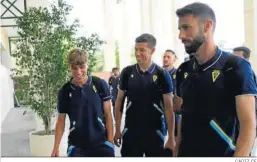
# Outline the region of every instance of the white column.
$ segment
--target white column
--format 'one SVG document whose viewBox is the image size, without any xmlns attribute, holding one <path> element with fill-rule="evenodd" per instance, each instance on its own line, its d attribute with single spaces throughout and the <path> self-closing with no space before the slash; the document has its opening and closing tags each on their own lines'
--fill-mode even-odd
<svg viewBox="0 0 257 162">
<path fill-rule="evenodd" d="M 166 9 L 162 8 L 162 3 L 166 1 L 164 0 L 160 0 L 162 1 L 156 0 L 150 0 L 150 11 L 151 15 L 150 28 L 152 29 L 152 33 L 155 37 L 157 41 L 156 48 L 156 50 L 153 56 L 153 60 L 159 65 L 162 66 L 162 60 L 161 56 L 164 50 L 163 48 L 163 44 L 165 43 L 164 37 L 162 33 L 163 30 L 165 30 L 165 26 L 163 26 L 163 22 L 162 21 L 164 18 L 163 11 Z M 169 15 L 167 15 L 165 16 L 169 17 Z"/>
<path fill-rule="evenodd" d="M 160 65 L 162 64 L 162 55 L 166 47 L 167 49 L 170 42 L 165 38 L 169 37 L 170 31 L 170 14 L 166 14 L 169 9 L 167 5 L 168 2 L 169 4 L 169 0 L 160 0 L 162 1 L 156 0 L 141 0 L 140 9 L 141 7 L 141 29 L 142 33 L 148 33 L 154 35 L 157 40 L 156 50 L 153 56 L 153 61 Z"/>
<path fill-rule="evenodd" d="M 130 17 L 129 19 L 130 12 L 133 10 L 129 7 L 128 3 L 130 3 L 130 2 L 126 0 L 122 0 L 119 5 L 121 5 L 118 7 L 121 7 L 120 14 L 122 14 L 122 19 L 121 17 L 120 23 L 122 23 L 121 29 L 122 27 L 121 33 L 121 37 L 119 37 L 119 41 L 120 49 L 119 53 L 120 55 L 120 67 L 121 69 L 131 64 L 131 59 L 130 55 L 132 48 L 133 47 L 129 45 L 132 43 L 130 37 Z"/>
<path fill-rule="evenodd" d="M 163 7 L 162 14 L 162 28 L 161 30 L 164 41 L 163 42 L 159 42 L 163 45 L 163 53 L 164 51 L 164 50 L 169 49 L 175 50 L 174 39 L 176 36 L 173 30 L 176 29 L 176 26 L 173 25 L 175 20 L 174 19 L 174 4 L 173 6 L 174 1 L 167 0 L 163 0 L 165 1 L 162 1 L 162 9 Z"/>
<path fill-rule="evenodd" d="M 5 49 L 5 50 L 9 51 L 9 45 L 8 36 L 8 32 L 6 28 L 1 28 L 0 26 L 0 34 L 1 32 L 0 37 L 0 39 L 1 43 L 0 41 L 1 45 L 0 43 L 1 47 L 0 46 L 1 50 Z"/>
<path fill-rule="evenodd" d="M 153 0 L 152 1 L 152 6 L 154 6 L 152 9 L 153 14 L 153 18 L 152 25 L 154 27 L 153 30 L 154 35 L 156 35 L 157 39 L 157 49 L 155 57 L 156 62 L 157 62 L 161 65 L 162 65 L 162 61 L 163 55 L 165 50 L 170 49 L 174 50 L 177 54 L 179 54 L 175 43 L 177 40 L 177 33 L 176 35 L 177 27 L 176 22 L 174 1 L 166 0 L 159 1 Z"/>
<path fill-rule="evenodd" d="M 185 55 L 185 52 L 186 54 L 184 46 L 179 38 L 178 22 L 178 18 L 176 14 L 176 10 L 179 8 L 184 6 L 186 1 L 189 1 L 187 0 L 174 0 L 173 5 L 172 3 L 173 11 L 173 26 L 175 27 L 173 27 L 174 39 L 175 50 L 177 54 L 178 59 L 176 63 L 178 67 L 181 63 L 185 62 L 184 61 Z M 184 5 L 181 5 L 182 4 Z"/>
<path fill-rule="evenodd" d="M 153 60 L 160 65 L 162 65 L 162 58 L 163 54 L 166 49 L 171 49 L 175 51 L 178 56 L 178 64 L 180 64 L 183 60 L 184 62 L 184 50 L 183 46 L 178 39 L 177 20 L 175 12 L 175 3 L 174 1 L 166 0 L 141 0 L 141 29 L 142 33 L 147 33 L 145 32 L 152 34 L 156 37 L 157 41 L 156 51 L 154 55 L 153 56 Z"/>
<path fill-rule="evenodd" d="M 107 71 L 111 71 L 112 68 L 116 66 L 115 63 L 115 38 L 114 34 L 115 30 L 114 21 L 114 15 L 116 0 L 103 0 L 103 5 L 104 23 L 104 31 L 105 29 L 104 35 L 104 39 L 106 42 L 106 44 L 104 44 L 104 61 L 105 59 L 104 70 Z"/>
<path fill-rule="evenodd" d="M 257 72 L 257 1 L 255 0 L 244 0 L 244 12 L 245 30 L 245 45 L 251 49 L 251 53 L 250 60 L 252 66 L 256 74 Z"/>
<path fill-rule="evenodd" d="M 151 25 L 152 23 L 152 0 L 141 0 L 139 1 L 140 3 L 140 9 L 141 25 L 141 32 L 144 33 L 148 33 L 152 34 L 153 30 L 153 26 Z"/>
</svg>

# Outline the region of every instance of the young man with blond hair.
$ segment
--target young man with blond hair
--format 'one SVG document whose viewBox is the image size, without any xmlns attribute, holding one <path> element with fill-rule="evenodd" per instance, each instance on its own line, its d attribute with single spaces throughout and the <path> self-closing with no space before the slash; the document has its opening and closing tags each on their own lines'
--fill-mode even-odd
<svg viewBox="0 0 257 162">
<path fill-rule="evenodd" d="M 88 55 L 83 49 L 72 49 L 68 54 L 67 60 L 72 77 L 59 91 L 57 108 L 59 113 L 56 125 L 55 141 L 52 156 L 59 156 L 59 145 L 64 132 L 66 113 L 69 117 L 70 123 L 70 130 L 68 140 L 68 156 L 75 157 L 114 157 L 113 132 L 113 122 L 111 112 L 111 96 L 106 82 L 99 78 L 87 75 L 88 63 Z"/>
</svg>

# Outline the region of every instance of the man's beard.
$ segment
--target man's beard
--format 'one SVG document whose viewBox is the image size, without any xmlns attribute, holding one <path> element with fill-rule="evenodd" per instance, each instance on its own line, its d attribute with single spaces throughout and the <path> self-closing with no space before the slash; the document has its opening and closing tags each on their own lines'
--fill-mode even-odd
<svg viewBox="0 0 257 162">
<path fill-rule="evenodd" d="M 200 35 L 201 36 L 197 36 L 192 42 L 190 46 L 185 46 L 185 49 L 188 54 L 191 55 L 195 53 L 196 53 L 196 52 L 204 42 L 205 40 L 204 36 Z M 186 40 L 182 41 L 185 42 L 189 42 Z"/>
<path fill-rule="evenodd" d="M 169 67 L 169 65 L 163 63 L 163 68 L 165 68 Z"/>
<path fill-rule="evenodd" d="M 172 67 L 175 65 L 173 64 L 166 64 L 168 65 L 163 65 L 163 68 L 167 68 Z"/>
</svg>

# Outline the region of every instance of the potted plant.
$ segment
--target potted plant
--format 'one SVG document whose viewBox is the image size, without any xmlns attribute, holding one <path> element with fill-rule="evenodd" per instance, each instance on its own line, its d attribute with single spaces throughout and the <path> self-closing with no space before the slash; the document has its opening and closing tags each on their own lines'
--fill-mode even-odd
<svg viewBox="0 0 257 162">
<path fill-rule="evenodd" d="M 37 130 L 30 133 L 30 147 L 32 156 L 50 156 L 52 150 L 54 138 L 54 131 L 52 127 L 54 122 L 53 119 L 56 111 L 57 95 L 59 89 L 66 81 L 67 77 L 66 52 L 76 45 L 75 33 L 79 26 L 77 19 L 70 25 L 67 24 L 67 17 L 72 8 L 61 0 L 57 5 L 52 4 L 49 9 L 40 7 L 38 8 L 31 8 L 25 12 L 23 17 L 17 19 L 18 31 L 20 38 L 15 44 L 16 48 L 12 55 L 15 59 L 17 68 L 14 69 L 16 76 L 27 76 L 26 83 L 27 86 L 23 86 L 22 92 L 26 93 L 26 100 L 24 104 L 35 112 L 35 114 L 42 120 L 44 130 Z"/>
</svg>

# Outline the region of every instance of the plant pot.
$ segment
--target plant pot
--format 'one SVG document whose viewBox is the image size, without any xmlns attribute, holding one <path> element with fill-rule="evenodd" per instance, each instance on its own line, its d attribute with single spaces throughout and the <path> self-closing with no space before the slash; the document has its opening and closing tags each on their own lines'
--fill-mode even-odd
<svg viewBox="0 0 257 162">
<path fill-rule="evenodd" d="M 30 150 L 31 156 L 43 156 L 50 157 L 53 149 L 54 141 L 54 134 L 50 135 L 42 135 L 41 131 L 32 131 L 34 132 L 30 132 L 29 141 L 30 139 Z"/>
<path fill-rule="evenodd" d="M 38 131 L 36 131 L 30 132 L 29 140 L 30 142 L 30 150 L 31 156 L 50 157 L 53 149 L 54 143 L 54 133 L 53 133 L 50 135 L 42 135 L 42 130 Z M 67 134 L 65 131 L 59 147 L 59 156 L 67 156 Z"/>
</svg>

